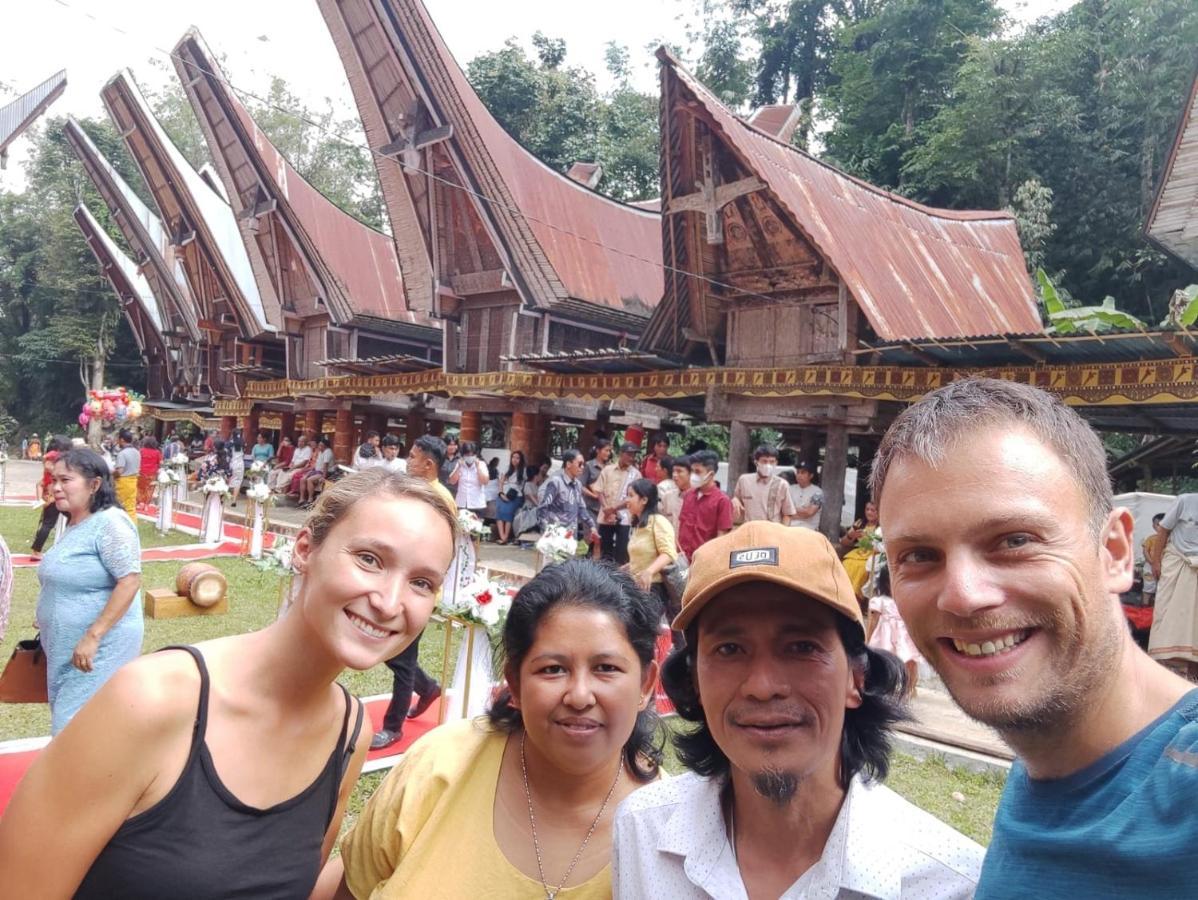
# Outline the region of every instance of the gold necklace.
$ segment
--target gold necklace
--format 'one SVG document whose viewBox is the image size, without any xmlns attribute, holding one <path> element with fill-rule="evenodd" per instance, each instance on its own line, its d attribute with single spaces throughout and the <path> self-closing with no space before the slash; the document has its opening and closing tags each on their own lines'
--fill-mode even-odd
<svg viewBox="0 0 1198 900">
<path fill-rule="evenodd" d="M 521 766 L 524 789 L 528 806 L 529 818 L 538 868 L 539 878 L 546 895 L 546 900 L 554 900 L 567 882 L 605 811 L 617 785 L 623 766 L 622 757 L 614 779 L 595 818 L 562 879 L 556 887 L 551 889 L 547 884 L 544 873 L 542 855 L 538 840 L 530 788 L 527 772 L 525 748 L 526 732 L 522 732 L 520 747 Z"/>
</svg>

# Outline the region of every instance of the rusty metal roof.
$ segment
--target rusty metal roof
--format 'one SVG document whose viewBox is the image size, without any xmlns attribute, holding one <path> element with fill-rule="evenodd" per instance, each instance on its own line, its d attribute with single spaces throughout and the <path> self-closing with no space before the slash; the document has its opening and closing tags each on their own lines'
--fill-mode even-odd
<svg viewBox="0 0 1198 900">
<path fill-rule="evenodd" d="M 390 354 L 358 358 L 354 357 L 329 359 L 317 361 L 315 365 L 344 374 L 381 374 L 415 372 L 440 369 L 439 363 L 407 354 Z"/>
<path fill-rule="evenodd" d="M 797 129 L 801 116 L 801 109 L 798 104 L 788 104 L 786 105 L 771 105 L 758 108 L 748 119 L 748 124 L 761 131 L 772 136 L 785 143 L 789 143 Z"/>
<path fill-rule="evenodd" d="M 110 210 L 113 219 L 134 254 L 151 289 L 160 304 L 168 330 L 184 332 L 191 341 L 200 342 L 204 337 L 197 324 L 199 314 L 186 279 L 166 230 L 158 216 L 148 208 L 91 140 L 77 120 L 69 116 L 63 130 L 68 143 L 81 161 L 85 171 Z"/>
<path fill-rule="evenodd" d="M 1198 269 L 1198 74 L 1196 74 L 1190 90 L 1153 204 L 1148 214 L 1144 229 L 1145 235 L 1164 250 Z"/>
<path fill-rule="evenodd" d="M 230 207 L 191 165 L 167 135 L 153 113 L 129 71 L 125 70 L 110 80 L 101 91 L 101 96 L 136 165 L 142 174 L 169 229 L 184 227 L 195 232 L 205 249 L 204 256 L 224 295 L 238 312 L 238 326 L 245 338 L 277 333 L 280 316 L 278 302 L 269 281 L 259 282 L 240 236 L 238 224 Z M 206 276 L 191 272 L 196 283 Z"/>
<path fill-rule="evenodd" d="M 946 210 L 927 207 L 856 179 L 758 130 L 740 120 L 662 47 L 658 52 L 666 77 L 677 77 L 705 111 L 746 167 L 757 175 L 843 280 L 875 331 L 883 340 L 1039 333 L 1043 329 L 1013 218 L 1003 212 Z"/>
<path fill-rule="evenodd" d="M 449 143 L 467 191 L 506 259 L 513 282 L 528 305 L 546 308 L 568 298 L 647 317 L 660 299 L 664 286 L 659 214 L 614 201 L 583 186 L 541 162 L 504 131 L 473 90 L 420 0 L 319 0 L 352 81 L 370 80 L 378 109 L 362 111 L 368 134 L 385 120 L 393 141 L 411 112 L 388 107 L 382 92 L 402 78 L 411 80 L 431 111 L 434 127 L 452 127 Z M 411 202 L 402 183 L 387 166 L 380 164 L 380 179 L 394 220 L 402 219 Z M 360 83 L 355 85 L 360 109 L 363 105 Z"/>
<path fill-rule="evenodd" d="M 64 92 L 67 82 L 65 70 L 61 70 L 39 85 L 0 108 L 0 161 L 6 156 L 8 146 L 56 99 Z"/>
<path fill-rule="evenodd" d="M 342 210 L 304 179 L 261 130 L 230 87 L 222 71 L 197 30 L 191 29 L 174 49 L 174 62 L 193 108 L 205 132 L 220 177 L 241 226 L 243 238 L 252 256 L 261 252 L 255 236 L 254 211 L 270 205 L 284 219 L 297 251 L 304 256 L 308 271 L 315 275 L 336 321 L 342 325 L 358 314 L 435 327 L 426 315 L 413 312 L 406 303 L 401 272 L 392 237 L 371 228 Z"/>
<path fill-rule="evenodd" d="M 677 363 L 656 354 L 629 347 L 612 347 L 608 348 L 536 353 L 499 357 L 502 362 L 512 362 L 542 371 L 564 374 L 619 374 L 662 370 L 677 368 Z"/>
</svg>

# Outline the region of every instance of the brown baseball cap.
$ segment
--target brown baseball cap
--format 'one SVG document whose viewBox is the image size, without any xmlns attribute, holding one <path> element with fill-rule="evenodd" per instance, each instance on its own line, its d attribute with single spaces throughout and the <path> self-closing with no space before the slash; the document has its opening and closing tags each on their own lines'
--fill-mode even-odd
<svg viewBox="0 0 1198 900">
<path fill-rule="evenodd" d="M 729 533 L 706 543 L 697 550 L 692 561 L 679 613 L 671 625 L 676 630 L 683 631 L 715 596 L 736 585 L 756 581 L 770 582 L 823 603 L 864 629 L 861 611 L 849 578 L 835 550 L 824 535 L 811 529 L 786 526 L 768 521 L 750 521 Z"/>
</svg>

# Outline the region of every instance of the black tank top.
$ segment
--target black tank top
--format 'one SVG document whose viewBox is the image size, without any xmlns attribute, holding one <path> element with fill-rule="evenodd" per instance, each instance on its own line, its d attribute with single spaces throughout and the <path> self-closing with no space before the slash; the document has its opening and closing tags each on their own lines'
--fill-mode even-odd
<svg viewBox="0 0 1198 900">
<path fill-rule="evenodd" d="M 317 780 L 297 796 L 264 810 L 244 805 L 221 783 L 205 742 L 210 679 L 202 656 L 194 647 L 169 647 L 189 651 L 199 668 L 201 682 L 198 710 L 189 758 L 175 786 L 154 806 L 125 821 L 93 863 L 75 896 L 84 900 L 209 900 L 216 898 L 308 898 L 320 872 L 322 841 L 335 813 L 341 781 L 357 741 L 363 718 L 363 707 L 359 702 L 352 737 L 345 739 L 353 701 L 344 688 L 346 710 L 337 744 Z"/>
</svg>

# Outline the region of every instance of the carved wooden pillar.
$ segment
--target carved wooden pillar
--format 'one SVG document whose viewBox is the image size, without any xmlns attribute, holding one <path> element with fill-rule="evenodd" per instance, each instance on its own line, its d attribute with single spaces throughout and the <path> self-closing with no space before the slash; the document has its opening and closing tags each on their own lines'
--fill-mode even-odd
<svg viewBox="0 0 1198 900">
<path fill-rule="evenodd" d="M 730 424 L 730 438 L 727 483 L 723 486 L 724 490 L 731 494 L 739 477 L 749 471 L 749 458 L 751 451 L 749 429 L 748 425 L 738 420 L 733 420 Z"/>
<path fill-rule="evenodd" d="M 291 437 L 294 442 L 296 423 L 296 414 L 293 412 L 283 412 L 280 418 L 280 439 L 284 436 Z"/>
<path fill-rule="evenodd" d="M 221 439 L 227 441 L 231 436 L 233 431 L 236 426 L 236 417 L 232 416 L 222 416 L 220 420 L 220 427 L 219 431 Z"/>
<path fill-rule="evenodd" d="M 322 411 L 309 409 L 304 413 L 304 429 L 311 440 L 319 439 L 321 435 L 322 422 L 323 416 Z"/>
<path fill-rule="evenodd" d="M 410 410 L 405 417 L 406 426 L 405 431 L 405 443 L 409 451 L 418 439 L 428 433 L 428 424 L 423 412 L 414 410 Z"/>
<path fill-rule="evenodd" d="M 340 463 L 347 465 L 351 462 L 354 448 L 353 437 L 353 416 L 352 409 L 347 406 L 336 411 L 335 428 L 332 447 L 335 459 Z"/>
<path fill-rule="evenodd" d="M 478 411 L 462 411 L 459 435 L 459 441 L 464 443 L 468 441 L 477 443 L 481 440 L 482 426 L 482 413 Z"/>
<path fill-rule="evenodd" d="M 847 462 L 848 440 L 847 429 L 845 425 L 832 423 L 827 426 L 824 461 L 820 484 L 825 497 L 820 520 L 820 530 L 833 542 L 839 539 L 841 514 L 844 503 L 844 484 Z"/>
</svg>

